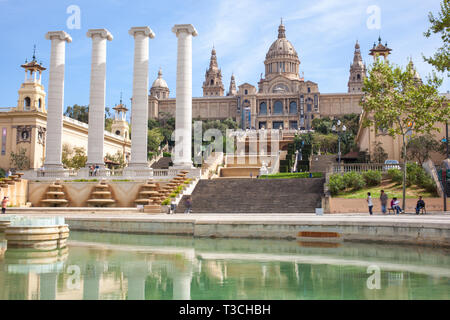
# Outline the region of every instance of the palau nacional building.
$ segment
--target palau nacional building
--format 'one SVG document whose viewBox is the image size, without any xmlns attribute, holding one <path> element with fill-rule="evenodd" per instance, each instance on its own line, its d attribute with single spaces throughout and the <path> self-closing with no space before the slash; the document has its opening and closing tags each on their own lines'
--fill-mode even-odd
<svg viewBox="0 0 450 320">
<path fill-rule="evenodd" d="M 361 108 L 359 104 L 362 94 L 363 80 L 366 74 L 366 67 L 361 56 L 360 45 L 356 43 L 350 71 L 347 93 L 320 93 L 318 83 L 304 79 L 300 72 L 300 61 L 298 53 L 286 36 L 286 28 L 282 22 L 278 29 L 278 37 L 269 48 L 264 62 L 265 70 L 265 76 L 260 79 L 257 87 L 247 82 L 237 86 L 235 78 L 233 74 L 226 93 L 215 49 L 212 50 L 209 68 L 207 69 L 203 86 L 203 97 L 193 98 L 192 105 L 192 111 L 193 119 L 219 119 L 234 118 L 243 128 L 290 129 L 310 130 L 314 117 L 337 116 L 353 113 L 361 113 Z M 158 76 L 152 86 L 149 98 L 149 116 L 156 119 L 163 113 L 175 114 L 176 99 L 169 97 L 170 91 L 160 69 Z"/>
</svg>

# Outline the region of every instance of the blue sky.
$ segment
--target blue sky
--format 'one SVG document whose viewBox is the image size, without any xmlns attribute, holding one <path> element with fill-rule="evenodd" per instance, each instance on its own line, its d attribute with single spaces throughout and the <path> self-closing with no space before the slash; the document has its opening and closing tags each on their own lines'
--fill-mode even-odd
<svg viewBox="0 0 450 320">
<path fill-rule="evenodd" d="M 86 35 L 87 30 L 93 28 L 106 28 L 114 35 L 114 40 L 108 43 L 106 105 L 111 107 L 118 103 L 121 90 L 127 106 L 132 93 L 133 49 L 133 39 L 128 33 L 130 27 L 148 25 L 157 35 L 150 43 L 149 84 L 153 82 L 160 66 L 171 91 L 171 96 L 175 96 L 176 72 L 176 37 L 171 31 L 173 24 L 192 23 L 200 34 L 193 39 L 193 96 L 201 96 L 205 71 L 209 64 L 211 48 L 215 46 L 226 90 L 233 71 L 238 85 L 247 82 L 256 86 L 264 67 L 265 55 L 271 44 L 277 37 L 277 28 L 283 16 L 287 37 L 297 50 L 301 62 L 300 69 L 305 75 L 305 79 L 317 82 L 322 93 L 346 92 L 350 64 L 352 60 L 355 41 L 359 40 L 364 61 L 369 65 L 373 59 L 367 54 L 380 34 L 393 50 L 390 60 L 404 66 L 411 56 L 422 78 L 433 70 L 422 58 L 422 53 L 429 57 L 441 44 L 439 37 L 425 38 L 422 33 L 428 28 L 428 12 L 438 12 L 440 1 L 407 0 L 397 1 L 354 0 L 280 1 L 243 0 L 193 0 L 173 1 L 133 0 L 59 1 L 0 0 L 0 29 L 2 48 L 0 55 L 1 72 L 0 77 L 1 98 L 0 107 L 16 106 L 18 89 L 24 78 L 20 65 L 32 57 L 33 45 L 37 45 L 37 58 L 48 68 L 51 43 L 44 38 L 47 31 L 64 30 L 72 36 L 73 42 L 67 45 L 66 56 L 65 106 L 76 104 L 87 105 L 89 100 L 91 41 Z M 81 11 L 81 28 L 69 30 L 66 23 L 70 15 L 66 12 L 69 5 L 78 5 Z M 366 23 L 370 16 L 366 11 L 371 4 L 380 7 L 381 19 L 380 29 L 369 29 Z M 445 79 L 440 91 L 445 92 L 450 89 L 450 83 L 443 73 L 439 75 Z M 44 72 L 44 82 L 47 90 L 48 72 Z"/>
</svg>

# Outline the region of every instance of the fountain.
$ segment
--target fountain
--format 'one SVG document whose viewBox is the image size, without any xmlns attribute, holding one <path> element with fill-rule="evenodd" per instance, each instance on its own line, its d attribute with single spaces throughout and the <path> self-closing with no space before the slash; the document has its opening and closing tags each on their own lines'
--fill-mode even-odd
<svg viewBox="0 0 450 320">
<path fill-rule="evenodd" d="M 91 199 L 87 200 L 87 202 L 88 206 L 101 207 L 105 207 L 114 205 L 116 201 L 113 199 L 111 191 L 109 186 L 106 182 L 106 180 L 102 179 L 100 183 L 95 186 L 92 193 L 91 194 Z"/>
<path fill-rule="evenodd" d="M 8 226 L 9 226 L 11 222 L 10 223 L 10 218 L 8 217 L 0 217 L 0 232 L 4 232 Z"/>
<path fill-rule="evenodd" d="M 69 203 L 69 202 L 66 198 L 66 194 L 64 190 L 64 188 L 59 180 L 56 180 L 53 184 L 49 186 L 47 192 L 45 193 L 46 197 L 45 199 L 41 200 L 41 202 L 44 206 L 59 207 L 67 207 Z"/>
<path fill-rule="evenodd" d="M 134 202 L 138 205 L 152 205 L 154 202 L 154 198 L 160 194 L 157 190 L 158 188 L 157 184 L 155 184 L 153 180 L 149 180 L 143 185 L 142 185 L 138 194 L 138 198 Z"/>
<path fill-rule="evenodd" d="M 5 229 L 5 240 L 6 238 L 8 248 L 16 249 L 17 248 L 23 248 L 46 251 L 60 249 L 66 247 L 66 243 L 69 236 L 69 229 L 63 217 L 54 217 L 36 218 L 13 216 L 15 217 L 11 217 L 11 224 Z"/>
</svg>

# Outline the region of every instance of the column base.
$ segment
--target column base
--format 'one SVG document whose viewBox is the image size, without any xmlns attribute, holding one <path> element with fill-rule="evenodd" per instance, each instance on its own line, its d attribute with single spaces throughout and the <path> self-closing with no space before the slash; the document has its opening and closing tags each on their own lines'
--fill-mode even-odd
<svg viewBox="0 0 450 320">
<path fill-rule="evenodd" d="M 136 164 L 129 164 L 128 167 L 123 168 L 123 176 L 126 177 L 133 177 L 145 179 L 148 179 L 153 177 L 153 169 L 149 167 L 147 163 L 143 164 L 138 164 L 134 163 Z"/>
<path fill-rule="evenodd" d="M 44 164 L 44 170 L 45 171 L 37 173 L 42 177 L 50 177 L 54 178 L 63 177 L 69 177 L 69 170 L 64 168 L 62 165 L 58 164 Z"/>
<path fill-rule="evenodd" d="M 171 168 L 176 169 L 194 169 L 192 162 L 175 162 Z"/>
</svg>

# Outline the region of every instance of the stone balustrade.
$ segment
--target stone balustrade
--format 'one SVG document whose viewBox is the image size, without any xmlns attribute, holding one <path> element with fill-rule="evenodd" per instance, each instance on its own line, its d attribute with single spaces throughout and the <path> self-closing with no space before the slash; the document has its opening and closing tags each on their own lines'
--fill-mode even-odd
<svg viewBox="0 0 450 320">
<path fill-rule="evenodd" d="M 339 165 L 335 163 L 332 167 L 332 172 L 334 173 L 357 172 L 365 172 L 370 170 L 386 172 L 390 169 L 397 169 L 401 170 L 404 166 L 401 164 L 393 164 L 373 163 L 347 163 Z"/>
</svg>

